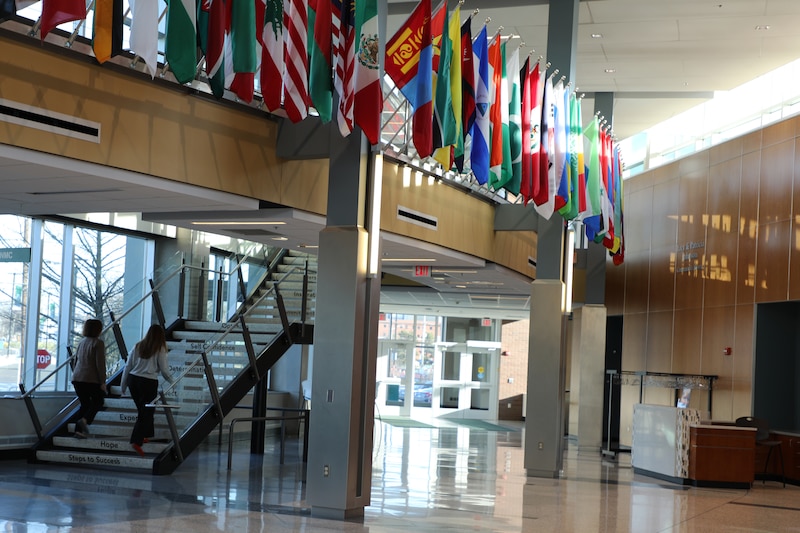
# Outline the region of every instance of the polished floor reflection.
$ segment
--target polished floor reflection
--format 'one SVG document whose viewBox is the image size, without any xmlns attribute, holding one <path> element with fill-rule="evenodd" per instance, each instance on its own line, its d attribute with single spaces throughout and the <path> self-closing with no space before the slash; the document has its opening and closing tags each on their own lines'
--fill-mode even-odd
<svg viewBox="0 0 800 533">
<path fill-rule="evenodd" d="M 403 427 L 385 422 L 376 422 L 372 503 L 361 522 L 340 522 L 311 518 L 305 497 L 302 468 L 296 443 L 290 444 L 284 466 L 270 445 L 266 457 L 250 456 L 245 441 L 235 450 L 230 473 L 227 469 L 226 446 L 209 445 L 190 456 L 174 475 L 161 477 L 50 465 L 29 465 L 20 460 L 0 461 L 0 531 L 19 532 L 100 531 L 124 532 L 189 531 L 199 533 L 226 531 L 271 532 L 438 532 L 663 532 L 800 531 L 800 487 L 757 482 L 751 490 L 699 489 L 679 486 L 633 474 L 627 454 L 612 462 L 597 455 L 578 455 L 571 444 L 566 451 L 563 476 L 559 479 L 526 478 L 523 471 L 522 429 L 502 422 L 510 431 L 498 426 L 437 423 L 437 427 Z"/>
</svg>

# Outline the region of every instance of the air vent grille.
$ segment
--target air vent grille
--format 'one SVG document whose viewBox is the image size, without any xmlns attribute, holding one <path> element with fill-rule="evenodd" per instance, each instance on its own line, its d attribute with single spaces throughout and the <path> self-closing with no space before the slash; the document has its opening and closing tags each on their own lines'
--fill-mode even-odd
<svg viewBox="0 0 800 533">
<path fill-rule="evenodd" d="M 0 121 L 19 125 L 91 142 L 100 143 L 100 124 L 47 110 L 0 98 Z"/>
</svg>

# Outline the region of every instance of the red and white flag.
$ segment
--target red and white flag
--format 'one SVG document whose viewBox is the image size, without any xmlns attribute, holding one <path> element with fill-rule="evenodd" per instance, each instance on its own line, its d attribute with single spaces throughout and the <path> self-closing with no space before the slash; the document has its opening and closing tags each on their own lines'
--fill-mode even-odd
<svg viewBox="0 0 800 533">
<path fill-rule="evenodd" d="M 349 135 L 353 127 L 354 103 L 355 96 L 354 83 L 355 42 L 354 11 L 353 0 L 333 0 L 332 5 L 334 48 L 335 57 L 334 88 L 338 96 L 337 121 L 340 132 L 343 136 Z"/>
<path fill-rule="evenodd" d="M 378 35 L 378 13 L 376 0 L 356 0 L 356 17 L 355 34 L 357 41 L 355 45 L 356 51 L 356 59 L 354 75 L 355 97 L 354 118 L 356 123 L 362 130 L 371 144 L 377 144 L 379 138 L 382 107 L 383 102 L 379 68 L 379 59 L 380 41 Z"/>
<path fill-rule="evenodd" d="M 308 7 L 307 0 L 286 0 L 286 10 L 284 14 L 284 61 L 285 65 L 284 88 L 284 107 L 288 116 L 292 122 L 298 122 L 307 117 L 309 104 L 308 87 L 308 62 L 307 41 Z"/>
<path fill-rule="evenodd" d="M 266 0 L 265 17 L 262 38 L 263 42 L 260 81 L 263 100 L 266 107 L 269 111 L 275 111 L 281 107 L 281 100 L 283 92 L 283 80 L 285 68 L 284 63 L 284 29 L 283 0 Z"/>
</svg>

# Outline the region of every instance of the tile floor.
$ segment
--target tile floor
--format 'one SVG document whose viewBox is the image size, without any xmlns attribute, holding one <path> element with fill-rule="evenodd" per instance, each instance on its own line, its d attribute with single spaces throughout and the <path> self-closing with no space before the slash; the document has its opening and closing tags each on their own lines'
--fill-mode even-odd
<svg viewBox="0 0 800 533">
<path fill-rule="evenodd" d="M 311 518 L 302 481 L 303 470 L 296 445 L 288 450 L 286 465 L 278 464 L 277 455 L 250 456 L 247 442 L 235 448 L 232 471 L 227 471 L 226 446 L 209 445 L 194 453 L 172 476 L 153 476 L 50 465 L 29 465 L 21 460 L 0 461 L 0 531 L 29 533 L 70 531 L 103 532 L 290 532 L 466 532 L 800 532 L 800 487 L 757 482 L 751 490 L 698 489 L 678 486 L 632 473 L 629 455 L 621 455 L 617 461 L 604 460 L 600 455 L 578 455 L 570 445 L 566 452 L 562 479 L 526 479 L 523 468 L 522 431 L 499 431 L 462 427 L 407 428 L 376 422 L 372 500 L 361 522 L 341 522 Z"/>
</svg>

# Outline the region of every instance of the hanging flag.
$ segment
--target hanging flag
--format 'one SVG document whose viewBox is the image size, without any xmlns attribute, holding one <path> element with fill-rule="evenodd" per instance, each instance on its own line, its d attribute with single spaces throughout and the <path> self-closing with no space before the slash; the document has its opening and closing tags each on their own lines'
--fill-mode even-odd
<svg viewBox="0 0 800 533">
<path fill-rule="evenodd" d="M 532 199 L 531 144 L 530 140 L 531 134 L 531 119 L 532 99 L 531 92 L 532 90 L 530 80 L 531 76 L 529 63 L 531 58 L 527 57 L 520 72 L 521 106 L 520 110 L 521 116 L 521 162 L 520 164 L 521 170 L 520 193 L 525 205 Z"/>
<path fill-rule="evenodd" d="M 522 170 L 521 171 L 522 157 L 522 136 L 519 57 L 519 47 L 512 54 L 506 65 L 506 69 L 508 92 L 508 112 L 509 116 L 508 129 L 510 162 L 511 164 L 510 177 L 503 186 L 507 191 L 515 195 L 520 193 Z"/>
<path fill-rule="evenodd" d="M 42 41 L 50 31 L 60 25 L 69 22 L 85 19 L 87 13 L 85 0 L 42 0 L 40 34 Z"/>
<path fill-rule="evenodd" d="M 103 63 L 122 50 L 122 35 L 123 17 L 122 0 L 95 0 L 92 45 L 94 55 L 99 63 Z"/>
<path fill-rule="evenodd" d="M 453 107 L 451 88 L 451 69 L 453 65 L 453 46 L 450 20 L 446 2 L 439 12 L 443 11 L 443 29 L 439 43 L 439 58 L 436 82 L 434 88 L 434 109 L 433 132 L 434 157 L 449 171 L 450 150 L 448 146 L 456 144 L 456 120 Z M 439 149 L 447 147 L 446 152 Z"/>
<path fill-rule="evenodd" d="M 131 48 L 144 62 L 147 70 L 153 78 L 158 68 L 158 24 L 159 14 L 157 2 L 145 0 L 139 0 L 130 3 L 132 14 L 130 44 Z"/>
<path fill-rule="evenodd" d="M 283 48 L 284 44 L 283 31 L 283 0 L 266 0 L 266 5 L 262 38 L 263 42 L 260 81 L 263 101 L 267 109 L 272 112 L 281 108 L 283 89 L 283 81 L 285 69 Z"/>
<path fill-rule="evenodd" d="M 378 23 L 377 0 L 357 0 L 355 7 L 356 60 L 354 74 L 355 97 L 354 110 L 353 114 L 355 123 L 360 127 L 372 146 L 379 142 L 382 115 L 383 99 L 380 77 L 379 62 L 380 39 L 378 33 Z"/>
<path fill-rule="evenodd" d="M 511 180 L 513 176 L 511 157 L 509 126 L 509 101 L 510 93 L 506 69 L 506 42 L 499 42 L 503 39 L 499 38 L 495 41 L 499 50 L 496 54 L 496 62 L 494 78 L 499 84 L 495 92 L 497 98 L 492 105 L 497 108 L 496 115 L 497 123 L 493 117 L 493 131 L 492 158 L 495 162 L 491 167 L 497 170 L 492 172 L 494 179 L 490 178 L 490 186 L 497 190 L 506 186 Z M 495 124 L 499 124 L 499 132 L 495 132 Z M 496 148 L 500 152 L 495 160 L 495 152 Z"/>
<path fill-rule="evenodd" d="M 583 221 L 587 238 L 593 241 L 601 226 L 600 216 L 601 212 L 601 188 L 599 142 L 599 122 L 595 115 L 584 130 L 585 172 L 587 195 L 587 209 Z"/>
<path fill-rule="evenodd" d="M 440 129 L 442 146 L 434 151 L 434 157 L 447 171 L 453 166 L 456 147 L 461 143 L 460 150 L 463 154 L 463 140 L 461 130 L 462 108 L 462 82 L 460 44 L 461 37 L 460 10 L 460 5 L 455 8 L 449 20 L 445 17 L 447 31 L 442 35 L 441 54 L 438 77 L 441 83 L 437 86 L 435 106 L 440 108 L 438 125 Z M 448 62 L 450 66 L 443 66 L 444 61 Z M 436 127 L 434 127 L 434 137 L 436 134 Z"/>
<path fill-rule="evenodd" d="M 575 109 L 572 115 L 572 123 L 574 128 L 575 142 L 575 150 L 577 162 L 576 176 L 578 201 L 578 215 L 585 215 L 588 210 L 585 169 L 585 160 L 583 136 L 582 111 L 581 104 L 582 98 L 575 96 Z"/>
<path fill-rule="evenodd" d="M 415 9 L 406 21 L 386 44 L 385 70 L 412 106 L 412 138 L 419 157 L 426 157 L 432 154 L 432 63 L 433 50 L 431 35 L 431 0 L 421 0 Z"/>
<path fill-rule="evenodd" d="M 308 52 L 307 47 L 308 5 L 306 0 L 286 0 L 286 9 L 284 13 L 284 59 L 285 65 L 284 90 L 284 108 L 290 120 L 296 123 L 307 117 L 309 104 L 308 87 Z"/>
<path fill-rule="evenodd" d="M 464 151 L 466 146 L 467 138 L 470 133 L 476 117 L 475 88 L 476 67 L 474 57 L 471 27 L 471 15 L 461 26 L 461 36 L 460 40 L 462 112 L 461 125 L 462 134 L 460 143 L 456 147 L 454 155 L 456 167 L 460 173 L 464 173 L 465 163 L 465 156 Z"/>
<path fill-rule="evenodd" d="M 257 65 L 256 46 L 257 42 L 256 35 L 256 28 L 261 28 L 261 24 L 256 25 L 255 2 L 246 0 L 242 1 L 230 1 L 230 36 L 234 76 L 230 88 L 240 99 L 246 102 L 251 102 L 254 96 L 254 84 Z"/>
<path fill-rule="evenodd" d="M 568 92 L 566 99 L 566 104 L 569 109 L 567 131 L 568 159 L 569 170 L 568 179 L 569 200 L 563 209 L 562 216 L 568 220 L 572 220 L 578 217 L 581 209 L 581 185 L 580 183 L 583 179 L 583 172 L 579 161 L 578 146 L 582 147 L 580 119 L 577 115 L 578 109 L 577 97 L 574 92 Z M 585 183 L 583 189 L 583 206 L 585 210 Z"/>
<path fill-rule="evenodd" d="M 473 48 L 477 70 L 475 90 L 476 116 L 472 131 L 471 169 L 479 184 L 484 185 L 489 181 L 489 169 L 491 133 L 490 111 L 491 99 L 490 85 L 491 81 L 489 72 L 487 29 L 485 25 L 473 44 Z"/>
<path fill-rule="evenodd" d="M 309 0 L 309 16 L 308 25 L 310 33 L 313 37 L 310 43 L 309 78 L 309 97 L 321 120 L 325 123 L 331 121 L 332 111 L 332 96 L 333 92 L 332 75 L 332 25 L 331 0 Z"/>
<path fill-rule="evenodd" d="M 501 180 L 503 157 L 503 140 L 502 117 L 503 90 L 502 77 L 503 68 L 500 38 L 499 33 L 488 46 L 488 51 L 491 97 L 490 115 L 491 129 L 490 156 L 490 166 L 489 187 L 497 189 Z"/>
<path fill-rule="evenodd" d="M 540 182 L 539 176 L 541 171 L 540 166 L 542 127 L 541 129 L 542 117 L 542 100 L 543 82 L 540 75 L 538 60 L 532 67 L 528 77 L 530 88 L 530 129 L 527 135 L 527 141 L 530 146 L 530 181 L 531 185 L 530 192 L 531 196 L 530 200 L 533 200 L 537 193 Z M 526 134 L 523 132 L 523 142 L 526 143 Z"/>
<path fill-rule="evenodd" d="M 553 127 L 554 135 L 555 160 L 554 162 L 556 178 L 558 182 L 555 201 L 555 207 L 561 215 L 565 210 L 570 199 L 569 186 L 570 171 L 569 164 L 568 135 L 569 118 L 568 117 L 567 92 L 562 79 L 556 83 L 553 90 L 554 104 L 554 123 Z"/>
<path fill-rule="evenodd" d="M 334 87 L 338 96 L 337 122 L 341 135 L 346 136 L 351 133 L 353 126 L 354 100 L 355 96 L 354 88 L 355 48 L 354 7 L 353 0 L 333 0 L 332 11 L 334 20 L 339 19 L 338 44 L 335 48 L 335 68 Z"/>
<path fill-rule="evenodd" d="M 225 40 L 225 35 L 227 24 L 227 11 L 224 0 L 201 0 L 198 5 L 197 23 L 198 27 L 198 40 L 200 48 L 205 57 L 205 69 L 207 81 L 214 97 L 218 99 L 223 98 L 225 87 L 224 52 Z"/>
<path fill-rule="evenodd" d="M 196 50 L 197 46 L 196 27 L 196 7 L 193 0 L 172 0 L 169 4 L 167 15 L 165 55 L 170 68 L 178 82 L 182 84 L 188 83 L 194 79 L 197 62 Z"/>
<path fill-rule="evenodd" d="M 555 209 L 555 193 L 557 185 L 555 170 L 555 148 L 553 127 L 554 123 L 554 104 L 553 87 L 551 77 L 544 78 L 543 86 L 540 153 L 538 185 L 534 187 L 534 200 L 536 212 L 545 219 L 550 219 Z"/>
</svg>

